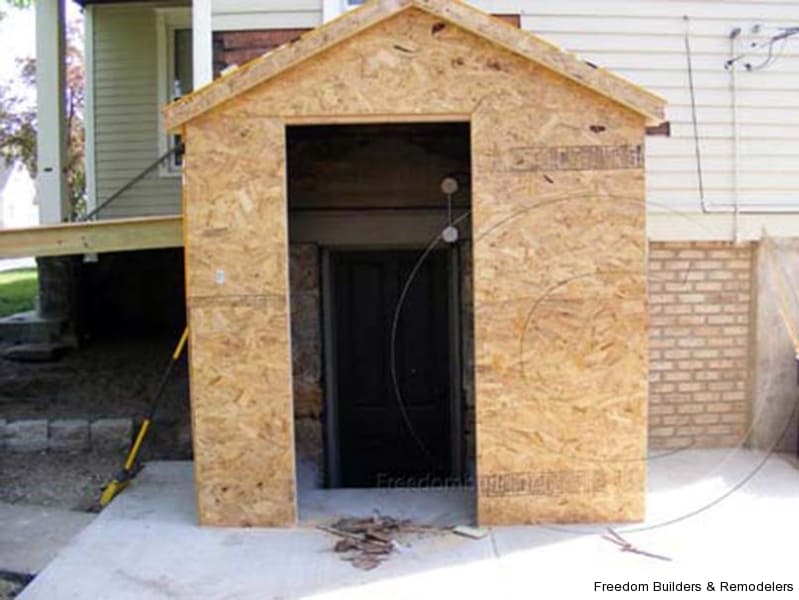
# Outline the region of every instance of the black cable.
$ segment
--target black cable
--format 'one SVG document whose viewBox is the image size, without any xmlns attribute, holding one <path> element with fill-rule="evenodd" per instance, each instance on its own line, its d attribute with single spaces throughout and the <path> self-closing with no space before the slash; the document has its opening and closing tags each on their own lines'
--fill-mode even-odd
<svg viewBox="0 0 799 600">
<path fill-rule="evenodd" d="M 691 104 L 694 145 L 695 153 L 697 177 L 701 207 L 703 214 L 708 212 L 705 201 L 702 162 L 698 125 L 695 89 L 689 31 L 689 26 L 690 20 L 688 16 L 683 16 L 686 24 L 684 39 L 688 73 Z"/>
<path fill-rule="evenodd" d="M 147 175 L 161 164 L 166 159 L 179 151 L 182 152 L 183 148 L 180 144 L 175 146 L 159 157 L 138 174 L 126 183 L 99 205 L 87 214 L 76 219 L 76 222 L 85 222 L 93 219 L 102 210 L 118 198 L 125 192 L 147 176 Z"/>
</svg>

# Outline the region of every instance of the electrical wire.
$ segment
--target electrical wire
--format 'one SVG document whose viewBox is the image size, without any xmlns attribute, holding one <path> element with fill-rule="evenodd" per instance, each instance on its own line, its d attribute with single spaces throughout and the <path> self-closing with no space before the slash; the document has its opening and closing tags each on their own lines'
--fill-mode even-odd
<svg viewBox="0 0 799 600">
<path fill-rule="evenodd" d="M 766 58 L 758 64 L 754 65 L 750 62 L 745 62 L 744 65 L 747 71 L 760 71 L 770 66 L 780 58 L 784 51 L 788 39 L 799 34 L 799 27 L 790 27 L 782 29 L 767 40 L 759 44 L 753 44 L 749 51 L 740 54 L 731 58 L 725 62 L 725 69 L 730 69 L 736 63 L 745 59 L 757 50 L 768 49 L 768 53 Z M 774 49 L 776 43 L 782 41 L 780 49 L 775 54 Z"/>
<path fill-rule="evenodd" d="M 684 41 L 686 56 L 690 95 L 696 169 L 699 195 L 701 207 L 703 213 L 708 213 L 705 198 L 701 150 L 698 123 L 692 55 L 690 40 L 690 17 L 684 16 L 685 25 Z"/>
</svg>

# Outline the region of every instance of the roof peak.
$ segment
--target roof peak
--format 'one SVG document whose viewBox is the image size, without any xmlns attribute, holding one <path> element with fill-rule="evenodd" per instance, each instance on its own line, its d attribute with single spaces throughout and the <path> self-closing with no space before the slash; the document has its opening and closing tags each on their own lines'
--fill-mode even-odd
<svg viewBox="0 0 799 600">
<path fill-rule="evenodd" d="M 164 108 L 163 112 L 167 129 L 175 130 L 217 106 L 356 35 L 409 9 L 419 9 L 487 40 L 599 94 L 640 114 L 653 126 L 664 121 L 664 99 L 604 69 L 593 66 L 562 50 L 532 33 L 516 28 L 460 0 L 372 0 L 359 7 L 251 61 Z"/>
</svg>

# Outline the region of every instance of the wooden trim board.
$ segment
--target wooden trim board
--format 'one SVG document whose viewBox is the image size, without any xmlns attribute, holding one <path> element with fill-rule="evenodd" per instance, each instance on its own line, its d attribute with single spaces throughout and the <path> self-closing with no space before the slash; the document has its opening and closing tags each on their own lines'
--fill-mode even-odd
<svg viewBox="0 0 799 600">
<path fill-rule="evenodd" d="M 113 219 L 82 223 L 71 223 L 15 229 L 0 229 L 0 259 L 34 256 L 52 256 L 175 247 L 183 246 L 182 231 L 182 217 L 178 215 L 169 216 L 121 219 Z"/>
</svg>

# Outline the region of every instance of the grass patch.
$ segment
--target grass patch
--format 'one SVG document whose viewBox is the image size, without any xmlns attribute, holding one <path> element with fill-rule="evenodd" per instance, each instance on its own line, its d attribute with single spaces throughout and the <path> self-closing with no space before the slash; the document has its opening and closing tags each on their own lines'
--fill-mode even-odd
<svg viewBox="0 0 799 600">
<path fill-rule="evenodd" d="M 32 310 L 38 290 L 38 274 L 36 268 L 23 268 L 0 272 L 0 317 L 8 316 L 15 313 Z"/>
</svg>

